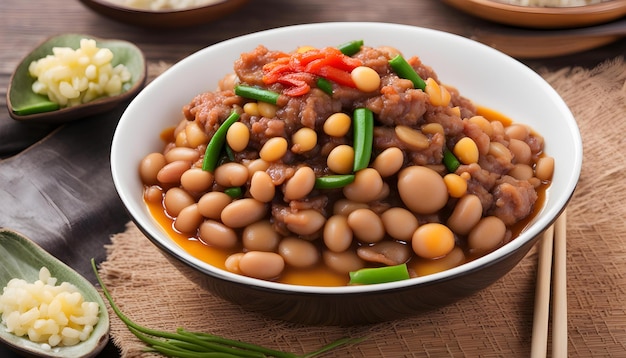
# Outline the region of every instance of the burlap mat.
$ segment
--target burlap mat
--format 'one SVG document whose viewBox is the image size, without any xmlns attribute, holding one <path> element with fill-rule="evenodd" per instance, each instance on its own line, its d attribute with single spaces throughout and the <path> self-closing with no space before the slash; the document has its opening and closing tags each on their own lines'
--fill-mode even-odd
<svg viewBox="0 0 626 358">
<path fill-rule="evenodd" d="M 387 323 L 354 327 L 311 327 L 274 320 L 248 312 L 199 288 L 185 278 L 166 261 L 161 254 L 130 222 L 127 231 L 114 236 L 108 249 L 108 259 L 101 264 L 100 273 L 121 309 L 139 324 L 158 329 L 173 330 L 181 326 L 191 330 L 203 331 L 297 353 L 309 352 L 333 340 L 345 336 L 369 338 L 357 345 L 335 351 L 330 356 L 353 357 L 529 357 L 537 256 L 534 248 L 513 271 L 486 290 L 452 305 L 421 315 Z M 626 186 L 624 175 L 626 168 L 626 64 L 622 57 L 607 62 L 592 70 L 566 69 L 555 72 L 542 71 L 542 75 L 563 97 L 575 115 L 581 130 L 585 149 L 583 169 L 579 186 L 568 210 L 568 276 L 569 352 L 571 357 L 617 357 L 626 354 Z M 142 356 L 143 346 L 117 318 L 113 316 L 110 330 L 115 343 L 125 357 Z M 163 66 L 153 66 L 153 72 Z"/>
</svg>

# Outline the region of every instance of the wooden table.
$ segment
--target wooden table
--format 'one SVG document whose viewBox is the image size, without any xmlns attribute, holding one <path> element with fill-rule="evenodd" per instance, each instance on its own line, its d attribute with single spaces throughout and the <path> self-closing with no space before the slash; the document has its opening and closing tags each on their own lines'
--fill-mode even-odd
<svg viewBox="0 0 626 358">
<path fill-rule="evenodd" d="M 23 56 L 49 36 L 62 33 L 82 33 L 104 38 L 116 38 L 133 42 L 144 51 L 147 61 L 153 65 L 162 61 L 171 64 L 209 45 L 244 34 L 287 25 L 333 21 L 370 21 L 400 23 L 436 29 L 467 36 L 475 29 L 499 30 L 499 26 L 466 15 L 437 0 L 421 0 L 417 1 L 395 0 L 378 1 L 372 0 L 347 1 L 325 0 L 294 1 L 290 0 L 252 0 L 239 11 L 215 22 L 192 28 L 172 30 L 143 29 L 111 20 L 93 12 L 77 1 L 40 0 L 36 1 L 2 0 L 0 6 L 0 159 L 0 225 L 16 229 L 33 238 L 54 254 L 93 280 L 87 260 L 94 256 L 98 261 L 105 258 L 104 245 L 110 242 L 110 236 L 124 230 L 124 224 L 129 220 L 112 186 L 108 164 L 109 145 L 115 124 L 123 108 L 105 115 L 109 120 L 101 118 L 73 123 L 65 126 L 43 125 L 30 125 L 14 121 L 6 110 L 6 92 L 11 74 Z M 555 69 L 579 66 L 590 68 L 606 60 L 626 53 L 626 38 L 605 46 L 577 54 L 553 58 L 523 59 L 533 69 Z M 55 175 L 77 183 L 87 182 L 95 188 L 93 192 L 78 187 L 78 194 L 72 192 L 73 186 L 49 179 Z M 16 192 L 33 192 L 24 183 L 33 181 L 39 186 L 34 192 L 46 197 L 44 207 L 33 203 L 40 203 L 41 198 L 15 196 Z M 100 165 L 86 173 L 71 167 L 74 160 L 94 160 Z M 66 205 L 76 209 L 63 215 L 63 221 L 53 216 L 49 221 L 46 215 Z M 61 161 L 60 155 L 68 162 L 66 170 L 47 167 L 47 163 Z M 70 197 L 55 196 L 57 186 Z M 110 346 L 105 353 L 109 356 L 117 352 Z M 34 145 L 47 136 L 45 145 Z M 0 357 L 9 353 L 0 346 Z M 48 158 L 50 145 L 56 151 Z"/>
</svg>

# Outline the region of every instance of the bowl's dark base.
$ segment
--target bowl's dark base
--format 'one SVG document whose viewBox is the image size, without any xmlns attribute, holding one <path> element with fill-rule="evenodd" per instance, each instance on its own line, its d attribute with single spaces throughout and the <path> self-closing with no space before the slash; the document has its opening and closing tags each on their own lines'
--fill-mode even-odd
<svg viewBox="0 0 626 358">
<path fill-rule="evenodd" d="M 177 269 L 194 283 L 224 299 L 239 305 L 246 310 L 260 313 L 272 318 L 309 325 L 337 325 L 341 326 L 377 323 L 408 317 L 450 304 L 484 289 L 502 277 L 521 261 L 538 239 L 536 237 L 514 252 L 489 265 L 448 279 L 435 282 L 426 285 L 414 286 L 398 289 L 355 294 L 333 295 L 298 293 L 286 291 L 269 290 L 237 283 L 206 275 L 183 263 L 165 252 L 163 253 Z"/>
</svg>

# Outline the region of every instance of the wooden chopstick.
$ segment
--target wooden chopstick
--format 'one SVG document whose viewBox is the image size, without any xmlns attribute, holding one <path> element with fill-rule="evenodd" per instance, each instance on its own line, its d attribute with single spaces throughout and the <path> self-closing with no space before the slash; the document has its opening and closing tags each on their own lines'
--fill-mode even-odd
<svg viewBox="0 0 626 358">
<path fill-rule="evenodd" d="M 554 225 L 548 228 L 541 239 L 538 256 L 538 263 L 531 345 L 531 358 L 544 358 L 547 354 L 547 344 L 549 331 L 550 303 L 550 294 L 552 289 L 553 310 L 552 333 L 552 358 L 567 357 L 567 304 L 566 271 L 566 215 L 564 211 Z"/>
<path fill-rule="evenodd" d="M 550 226 L 544 233 L 540 243 L 538 255 L 537 280 L 536 285 L 531 346 L 531 358 L 542 358 L 546 357 L 546 350 L 548 335 L 550 296 L 550 290 L 554 236 L 554 226 Z"/>
<path fill-rule="evenodd" d="M 553 275 L 553 316 L 552 339 L 552 358 L 566 358 L 568 346 L 567 339 L 568 335 L 567 328 L 567 295 L 566 262 L 566 214 L 564 211 L 557 220 L 555 227 Z"/>
</svg>

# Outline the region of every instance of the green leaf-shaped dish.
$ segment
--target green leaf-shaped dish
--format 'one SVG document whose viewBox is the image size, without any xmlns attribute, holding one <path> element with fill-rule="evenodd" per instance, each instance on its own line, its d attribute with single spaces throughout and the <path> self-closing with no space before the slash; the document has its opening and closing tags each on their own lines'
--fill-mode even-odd
<svg viewBox="0 0 626 358">
<path fill-rule="evenodd" d="M 93 36 L 81 34 L 62 34 L 47 39 L 23 59 L 17 67 L 11 78 L 7 94 L 7 104 L 11 117 L 17 120 L 45 123 L 62 123 L 109 111 L 121 103 L 129 100 L 141 90 L 146 80 L 147 67 L 142 51 L 130 42 L 118 40 L 104 40 Z M 99 98 L 90 102 L 72 107 L 62 108 L 52 102 L 45 96 L 34 93 L 31 88 L 36 79 L 31 77 L 28 70 L 30 63 L 51 54 L 53 47 L 69 47 L 75 49 L 80 48 L 80 41 L 83 37 L 96 40 L 97 48 L 109 48 L 114 54 L 112 65 L 124 64 L 131 73 L 131 80 L 124 84 L 123 92 L 117 96 Z"/>
<path fill-rule="evenodd" d="M 31 283 L 38 280 L 41 267 L 46 266 L 53 277 L 57 278 L 57 286 L 63 282 L 68 282 L 76 286 L 86 301 L 97 302 L 100 308 L 99 320 L 89 338 L 85 341 L 73 346 L 61 347 L 55 347 L 49 350 L 43 349 L 40 343 L 35 343 L 24 337 L 19 337 L 6 331 L 6 326 L 0 322 L 0 340 L 12 349 L 26 356 L 43 357 L 94 357 L 107 345 L 109 333 L 109 318 L 107 308 L 96 288 L 86 279 L 68 266 L 47 252 L 31 240 L 16 232 L 6 229 L 0 229 L 0 286 L 0 290 L 5 287 L 12 278 L 19 278 Z"/>
</svg>

